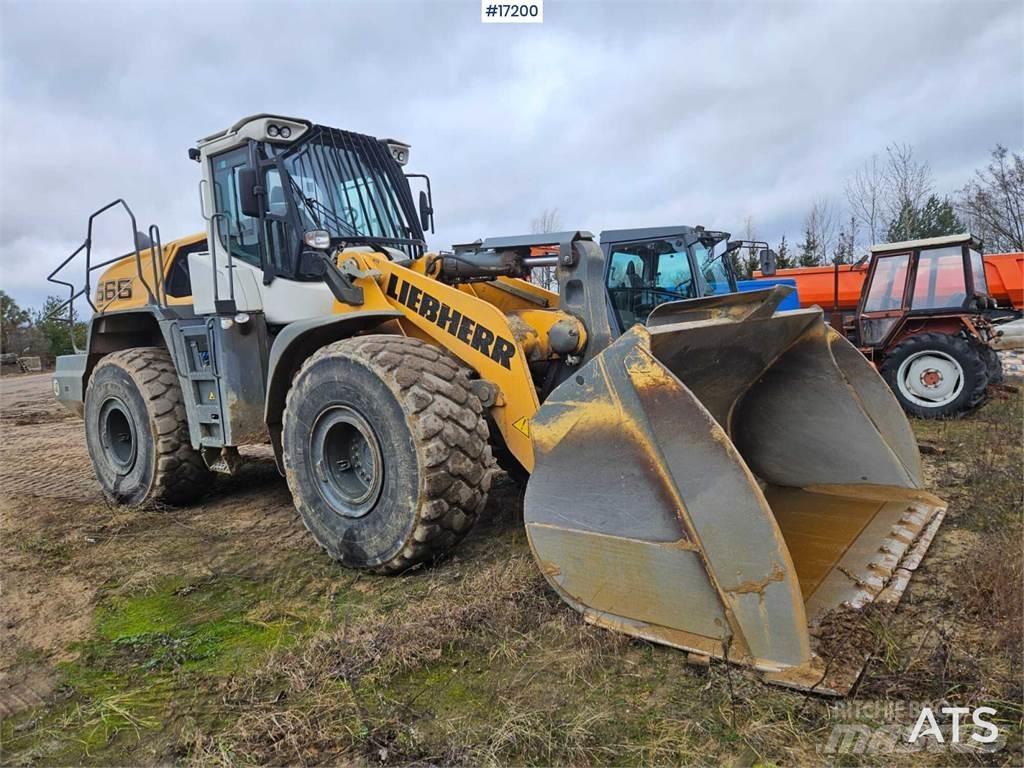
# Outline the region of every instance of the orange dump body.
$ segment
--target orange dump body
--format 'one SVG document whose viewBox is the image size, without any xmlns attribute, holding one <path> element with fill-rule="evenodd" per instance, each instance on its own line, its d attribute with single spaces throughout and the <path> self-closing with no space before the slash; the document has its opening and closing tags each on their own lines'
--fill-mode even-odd
<svg viewBox="0 0 1024 768">
<path fill-rule="evenodd" d="M 1000 306 L 1019 310 L 1024 309 L 1024 253 L 1004 253 L 983 256 L 990 295 L 997 300 Z"/>
<path fill-rule="evenodd" d="M 986 254 L 984 260 L 986 276 L 990 294 L 1003 308 L 1024 309 L 1024 253 Z M 778 270 L 775 277 L 795 279 L 801 307 L 820 306 L 827 310 L 833 308 L 835 291 L 835 273 L 832 265 Z M 859 266 L 841 265 L 839 269 L 839 293 L 838 310 L 852 311 L 857 308 L 864 282 L 868 272 L 868 262 Z M 754 272 L 754 278 L 764 277 L 760 272 Z"/>
<path fill-rule="evenodd" d="M 833 266 L 820 266 L 785 269 L 778 270 L 773 277 L 795 279 L 800 306 L 804 308 L 816 305 L 828 310 L 833 308 L 835 292 L 835 270 Z M 867 271 L 867 261 L 858 267 L 851 265 L 839 265 L 839 293 L 838 310 L 856 310 Z M 762 273 L 754 272 L 754 278 L 762 278 Z"/>
</svg>

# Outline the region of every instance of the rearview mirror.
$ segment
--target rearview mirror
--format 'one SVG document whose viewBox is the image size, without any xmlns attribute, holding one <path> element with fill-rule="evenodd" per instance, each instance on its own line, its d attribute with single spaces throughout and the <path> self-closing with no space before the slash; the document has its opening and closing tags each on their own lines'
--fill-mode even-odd
<svg viewBox="0 0 1024 768">
<path fill-rule="evenodd" d="M 262 187 L 258 187 L 256 170 L 252 168 L 241 168 L 238 173 L 238 187 L 239 202 L 241 213 L 247 217 L 258 218 L 262 212 L 260 201 L 263 191 Z"/>
<path fill-rule="evenodd" d="M 425 233 L 428 229 L 433 233 L 433 209 L 426 191 L 421 190 L 419 194 L 419 214 L 421 222 L 421 228 Z"/>
<path fill-rule="evenodd" d="M 777 266 L 777 253 L 771 249 L 766 248 L 759 251 L 760 270 L 764 276 L 772 276 L 776 274 Z"/>
</svg>

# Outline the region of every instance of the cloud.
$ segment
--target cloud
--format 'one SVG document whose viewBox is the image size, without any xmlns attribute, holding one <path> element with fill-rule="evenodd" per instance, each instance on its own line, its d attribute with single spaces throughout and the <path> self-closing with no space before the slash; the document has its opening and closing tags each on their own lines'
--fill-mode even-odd
<svg viewBox="0 0 1024 768">
<path fill-rule="evenodd" d="M 143 224 L 159 223 L 165 239 L 200 230 L 196 166 L 185 157 L 195 140 L 254 112 L 275 111 L 376 135 L 398 137 L 413 144 L 412 166 L 432 176 L 439 230 L 431 245 L 437 248 L 481 236 L 524 232 L 541 209 L 558 207 L 564 226 L 593 229 L 691 222 L 738 232 L 750 216 L 760 237 L 795 239 L 810 203 L 823 195 L 841 203 L 845 178 L 864 160 L 894 141 L 911 143 L 931 164 L 939 190 L 949 193 L 963 184 L 997 142 L 1019 148 L 1024 130 L 1024 9 L 1019 2 L 579 3 L 548 1 L 544 25 L 481 25 L 473 3 L 243 3 L 193 4 L 7 3 L 0 11 L 0 83 L 0 284 L 24 303 L 38 304 L 49 291 L 44 278 L 84 237 L 87 214 L 117 196 L 127 199 Z M 96 239 L 107 252 L 124 252 L 130 232 L 124 220 L 105 221 Z"/>
</svg>

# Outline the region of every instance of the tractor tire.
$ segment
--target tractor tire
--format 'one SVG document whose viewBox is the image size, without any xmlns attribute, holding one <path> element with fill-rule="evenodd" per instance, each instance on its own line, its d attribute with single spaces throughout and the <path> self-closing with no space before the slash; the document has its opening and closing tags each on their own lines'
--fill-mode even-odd
<svg viewBox="0 0 1024 768">
<path fill-rule="evenodd" d="M 196 500 L 210 488 L 213 477 L 200 455 L 191 445 L 186 410 L 175 367 L 167 350 L 154 347 L 139 347 L 114 352 L 103 357 L 94 369 L 87 388 L 84 412 L 86 439 L 90 456 L 104 495 L 115 503 L 135 507 L 157 504 L 182 505 Z"/>
<path fill-rule="evenodd" d="M 984 347 L 982 351 L 985 360 L 989 378 L 989 384 L 1001 384 L 1004 380 L 1004 376 L 1001 358 L 996 350 L 989 347 Z"/>
<path fill-rule="evenodd" d="M 938 333 L 924 333 L 907 338 L 889 351 L 881 367 L 881 373 L 906 412 L 922 418 L 942 418 L 965 413 L 984 401 L 989 380 L 988 368 L 981 349 L 962 337 Z"/>
<path fill-rule="evenodd" d="M 395 335 L 367 335 L 336 342 L 321 348 L 306 361 L 294 379 L 286 401 L 282 437 L 285 474 L 297 508 L 308 530 L 329 555 L 345 566 L 394 574 L 434 560 L 465 537 L 484 507 L 494 471 L 484 406 L 471 388 L 471 371 L 439 348 L 418 340 Z"/>
</svg>

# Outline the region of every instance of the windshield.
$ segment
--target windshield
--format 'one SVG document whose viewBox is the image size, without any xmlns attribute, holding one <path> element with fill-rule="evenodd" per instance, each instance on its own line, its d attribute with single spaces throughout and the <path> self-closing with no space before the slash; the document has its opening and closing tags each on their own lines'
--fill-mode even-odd
<svg viewBox="0 0 1024 768">
<path fill-rule="evenodd" d="M 293 199 L 304 226 L 328 231 L 333 239 L 350 241 L 363 239 L 389 241 L 396 245 L 422 242 L 423 236 L 417 217 L 413 213 L 412 198 L 400 168 L 376 139 L 318 126 L 298 147 L 284 151 L 281 162 L 290 179 L 288 194 Z M 270 200 L 274 200 L 274 191 L 270 189 Z"/>
<path fill-rule="evenodd" d="M 719 295 L 733 292 L 730 282 L 730 277 L 726 260 L 721 254 L 714 255 L 714 246 L 709 248 L 699 242 L 693 246 L 697 262 L 700 271 L 706 284 L 706 295 Z"/>
<path fill-rule="evenodd" d="M 699 293 L 692 271 L 690 257 L 685 244 L 682 240 L 655 239 L 651 240 L 611 246 L 606 284 L 613 307 L 623 330 L 637 323 L 643 323 L 656 306 L 665 302 L 698 297 Z"/>
</svg>

